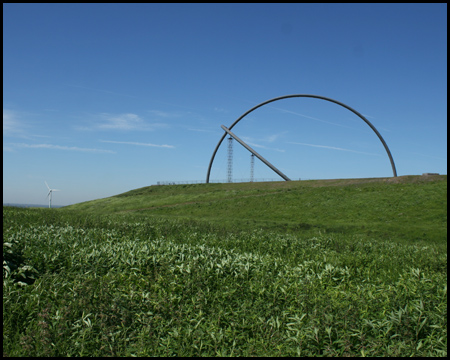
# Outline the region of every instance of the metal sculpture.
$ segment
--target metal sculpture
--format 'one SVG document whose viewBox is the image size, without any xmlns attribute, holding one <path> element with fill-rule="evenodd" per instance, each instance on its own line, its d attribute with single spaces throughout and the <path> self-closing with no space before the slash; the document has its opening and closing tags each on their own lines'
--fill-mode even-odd
<svg viewBox="0 0 450 360">
<path fill-rule="evenodd" d="M 216 154 L 221 144 L 227 135 L 231 135 L 232 134 L 230 130 L 240 121 L 246 116 L 252 112 L 260 107 L 272 102 L 284 99 L 297 97 L 301 97 L 314 98 L 328 101 L 339 105 L 349 110 L 355 114 L 365 122 L 376 134 L 382 143 L 388 155 L 391 165 L 394 177 L 397 177 L 396 167 L 392 156 L 390 151 L 386 143 L 376 128 L 361 114 L 352 108 L 336 100 L 329 98 L 317 95 L 305 94 L 294 94 L 292 95 L 287 95 L 271 99 L 263 102 L 257 105 L 246 112 L 242 115 L 228 128 L 227 128 L 222 125 L 222 127 L 225 131 L 223 135 L 219 141 L 214 151 L 210 161 L 207 173 L 206 183 L 209 183 L 211 168 Z M 244 146 L 252 153 L 256 154 L 253 149 L 248 149 L 248 145 L 241 143 Z M 289 180 L 283 173 L 284 177 L 280 174 L 287 182 Z M 278 173 L 277 171 L 266 163 L 273 170 Z M 236 135 L 232 135 L 237 141 Z"/>
<path fill-rule="evenodd" d="M 248 145 L 244 142 L 227 128 L 223 125 L 222 124 L 221 128 L 226 131 L 229 135 L 242 145 L 265 164 L 285 180 L 290 182 L 290 179 L 274 166 L 264 158 Z"/>
</svg>

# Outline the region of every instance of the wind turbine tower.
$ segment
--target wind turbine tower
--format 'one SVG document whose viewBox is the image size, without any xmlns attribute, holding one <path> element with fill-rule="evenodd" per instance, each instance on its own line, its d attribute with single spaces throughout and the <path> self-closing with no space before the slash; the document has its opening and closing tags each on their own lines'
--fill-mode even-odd
<svg viewBox="0 0 450 360">
<path fill-rule="evenodd" d="M 47 181 L 44 181 L 49 191 L 47 196 L 49 199 L 49 208 L 51 208 L 52 194 L 53 191 L 61 191 L 57 189 L 51 189 L 46 182 Z"/>
</svg>

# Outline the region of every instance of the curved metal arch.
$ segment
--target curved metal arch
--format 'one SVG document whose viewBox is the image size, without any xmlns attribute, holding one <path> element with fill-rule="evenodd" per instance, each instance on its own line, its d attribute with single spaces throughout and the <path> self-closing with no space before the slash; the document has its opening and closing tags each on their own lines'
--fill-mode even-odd
<svg viewBox="0 0 450 360">
<path fill-rule="evenodd" d="M 393 172 L 393 176 L 397 177 L 396 169 L 393 158 L 389 149 L 386 143 L 381 135 L 371 122 L 368 120 L 361 114 L 349 106 L 338 101 L 333 99 L 317 95 L 305 94 L 294 94 L 274 98 L 263 102 L 257 105 L 246 112 L 237 119 L 228 129 L 230 130 L 240 121 L 246 116 L 253 111 L 257 109 L 262 106 L 272 102 L 284 99 L 296 97 L 303 97 L 314 98 L 328 101 L 339 105 L 349 110 L 355 114 L 365 122 L 376 134 L 382 143 L 388 155 L 391 165 Z M 218 150 L 218 149 L 228 133 L 226 131 L 221 138 L 214 151 L 210 161 L 207 174 L 206 183 L 209 183 L 210 174 L 213 161 Z"/>
</svg>

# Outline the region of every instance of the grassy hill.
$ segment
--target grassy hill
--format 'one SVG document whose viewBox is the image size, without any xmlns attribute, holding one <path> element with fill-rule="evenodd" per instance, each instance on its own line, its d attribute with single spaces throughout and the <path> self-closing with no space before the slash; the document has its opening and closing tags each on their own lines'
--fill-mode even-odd
<svg viewBox="0 0 450 360">
<path fill-rule="evenodd" d="M 396 178 L 353 179 L 262 183 L 150 186 L 107 198 L 56 209 L 3 207 L 3 356 L 9 356 L 206 356 L 334 356 L 382 356 L 447 357 L 447 176 L 405 176 Z"/>
<path fill-rule="evenodd" d="M 81 211 L 85 214 L 98 215 L 113 214 L 138 218 L 172 218 L 206 223 L 229 230 L 238 229 L 264 229 L 276 231 L 310 234 L 323 233 L 337 233 L 356 234 L 409 240 L 446 241 L 447 235 L 447 175 L 433 175 L 431 176 L 403 176 L 394 178 L 346 179 L 279 182 L 177 185 L 153 186 L 141 188 L 111 197 L 68 206 L 64 210 Z"/>
</svg>

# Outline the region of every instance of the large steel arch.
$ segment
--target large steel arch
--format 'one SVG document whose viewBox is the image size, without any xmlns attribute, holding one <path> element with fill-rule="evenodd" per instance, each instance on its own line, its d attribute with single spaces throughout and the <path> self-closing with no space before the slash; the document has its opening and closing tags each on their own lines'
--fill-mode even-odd
<svg viewBox="0 0 450 360">
<path fill-rule="evenodd" d="M 361 114 L 349 106 L 338 101 L 333 99 L 317 95 L 305 94 L 293 94 L 274 98 L 263 102 L 257 105 L 246 112 L 237 119 L 227 130 L 230 130 L 240 121 L 246 116 L 252 112 L 260 107 L 272 102 L 284 99 L 297 97 L 301 97 L 314 98 L 328 101 L 339 105 L 349 110 L 355 114 L 370 126 L 370 127 L 376 134 L 382 143 L 388 155 L 391 165 L 394 177 L 397 177 L 396 169 L 393 158 L 389 149 L 386 143 L 381 135 L 372 123 L 368 120 Z M 219 141 L 214 151 L 209 164 L 206 180 L 206 183 L 209 183 L 211 168 L 216 154 L 221 144 L 227 135 L 226 131 Z"/>
</svg>

